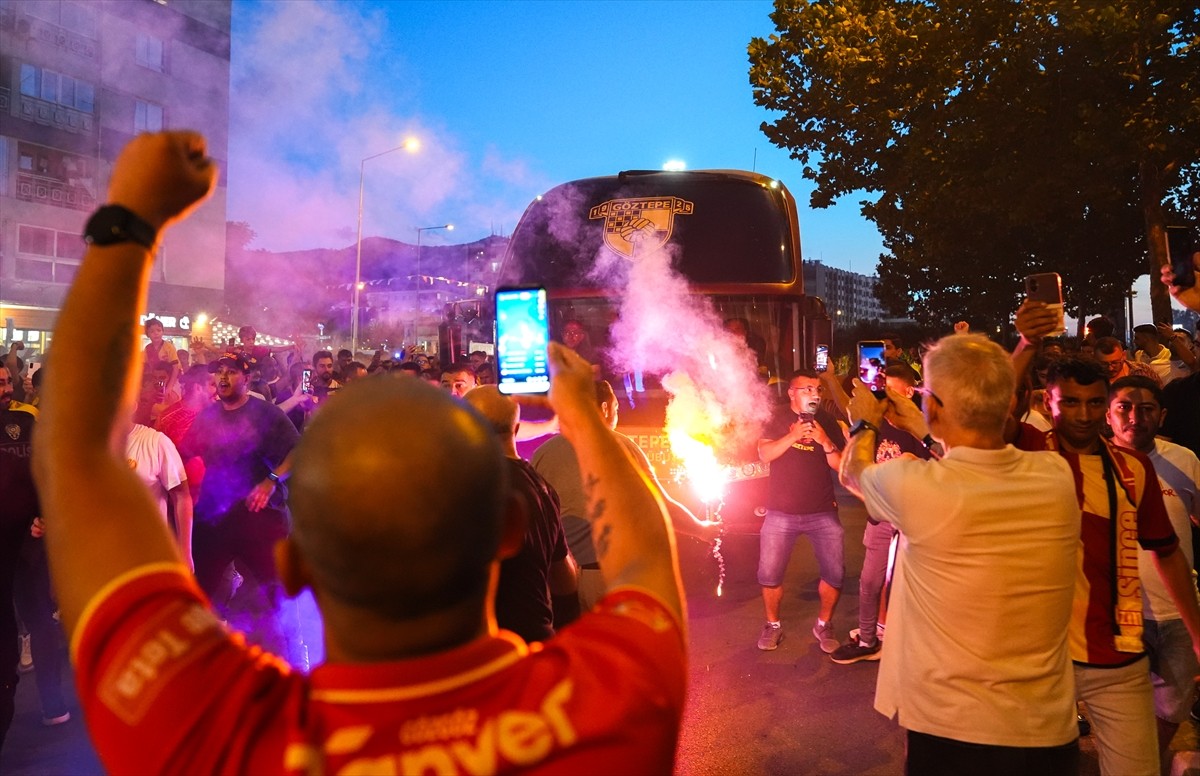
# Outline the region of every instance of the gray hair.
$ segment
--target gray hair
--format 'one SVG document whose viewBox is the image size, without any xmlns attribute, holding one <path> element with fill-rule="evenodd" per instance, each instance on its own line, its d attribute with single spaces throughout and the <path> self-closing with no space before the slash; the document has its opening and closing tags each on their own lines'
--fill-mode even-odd
<svg viewBox="0 0 1200 776">
<path fill-rule="evenodd" d="M 955 423 L 969 430 L 993 433 L 1003 430 L 1015 391 L 1016 379 L 1009 355 L 997 344 L 978 334 L 955 334 L 943 338 L 930 348 L 924 359 L 926 384 L 944 404 L 944 410 Z"/>
</svg>

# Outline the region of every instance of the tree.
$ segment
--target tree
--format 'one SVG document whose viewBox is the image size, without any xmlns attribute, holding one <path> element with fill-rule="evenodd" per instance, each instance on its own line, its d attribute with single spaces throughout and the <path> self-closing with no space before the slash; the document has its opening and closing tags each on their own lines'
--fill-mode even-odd
<svg viewBox="0 0 1200 776">
<path fill-rule="evenodd" d="M 958 0 L 778 0 L 772 17 L 779 34 L 750 41 L 751 80 L 757 104 L 782 114 L 762 128 L 772 143 L 790 150 L 816 185 L 811 202 L 817 208 L 860 190 L 876 196 L 863 202 L 863 213 L 879 227 L 888 253 L 880 257 L 881 300 L 927 324 L 945 325 L 968 312 L 981 322 L 1006 320 L 1021 294 L 1020 276 L 1040 271 L 1059 271 L 1064 277 L 1069 313 L 1119 309 L 1124 292 L 1135 277 L 1165 262 L 1163 227 L 1169 209 L 1196 212 L 1196 162 L 1200 155 L 1199 9 L 1193 4 L 1152 0 L 1105 2 L 1058 0 Z M 1161 284 L 1152 284 L 1155 320 L 1169 320 L 1169 300 Z"/>
</svg>

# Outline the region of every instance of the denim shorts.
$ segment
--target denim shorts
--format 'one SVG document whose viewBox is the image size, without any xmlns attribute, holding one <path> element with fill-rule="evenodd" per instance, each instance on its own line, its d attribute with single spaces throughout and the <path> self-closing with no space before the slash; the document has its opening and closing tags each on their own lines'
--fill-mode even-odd
<svg viewBox="0 0 1200 776">
<path fill-rule="evenodd" d="M 759 585 L 766 587 L 776 587 L 782 584 L 796 539 L 801 533 L 809 538 L 817 561 L 821 580 L 832 587 L 841 589 L 844 576 L 844 532 L 836 511 L 799 515 L 767 510 L 760 534 L 760 556 L 757 576 Z"/>
<path fill-rule="evenodd" d="M 1190 637 L 1182 620 L 1155 621 L 1147 619 L 1144 623 L 1144 640 L 1151 663 L 1151 678 L 1156 716 L 1169 722 L 1179 724 L 1187 719 L 1191 708 L 1195 687 L 1194 677 L 1198 671 Z"/>
</svg>

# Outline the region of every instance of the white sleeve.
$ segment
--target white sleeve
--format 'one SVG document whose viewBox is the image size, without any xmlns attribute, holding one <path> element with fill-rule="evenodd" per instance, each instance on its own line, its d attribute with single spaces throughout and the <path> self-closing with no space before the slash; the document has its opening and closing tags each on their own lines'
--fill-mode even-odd
<svg viewBox="0 0 1200 776">
<path fill-rule="evenodd" d="M 186 474 L 182 460 L 173 442 L 164 433 L 156 432 L 159 454 L 159 480 L 167 492 L 186 482 Z"/>
<path fill-rule="evenodd" d="M 898 458 L 879 464 L 868 466 L 862 473 L 859 482 L 865 504 L 869 515 L 876 520 L 889 522 L 904 531 L 900 516 L 904 495 L 905 473 L 914 474 L 914 466 L 920 466 L 928 462 Z"/>
</svg>

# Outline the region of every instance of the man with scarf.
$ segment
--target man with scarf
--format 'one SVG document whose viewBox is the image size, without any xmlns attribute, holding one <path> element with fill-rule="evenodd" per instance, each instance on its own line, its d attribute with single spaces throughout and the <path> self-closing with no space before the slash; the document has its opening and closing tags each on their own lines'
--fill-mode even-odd
<svg viewBox="0 0 1200 776">
<path fill-rule="evenodd" d="M 1178 608 L 1195 650 L 1200 656 L 1200 611 L 1189 567 L 1167 513 L 1152 463 L 1143 454 L 1113 445 L 1102 436 L 1108 402 L 1108 386 L 1103 366 L 1091 358 L 1071 357 L 1052 364 L 1048 373 L 1046 398 L 1055 429 L 1044 433 L 1022 423 L 1017 430 L 1016 447 L 1028 450 L 1053 449 L 1065 458 L 1074 472 L 1082 514 L 1080 563 L 1068 640 L 1075 671 L 1077 698 L 1087 705 L 1103 774 L 1159 774 L 1159 763 L 1156 726 L 1148 660 L 1144 651 L 1141 585 L 1138 569 L 1138 547 L 1154 552 L 1156 570 Z M 1026 301 L 1018 312 L 1017 327 L 1023 336 L 1014 358 L 1019 366 L 1027 360 L 1022 356 L 1051 330 L 1051 312 L 1041 303 Z"/>
</svg>

